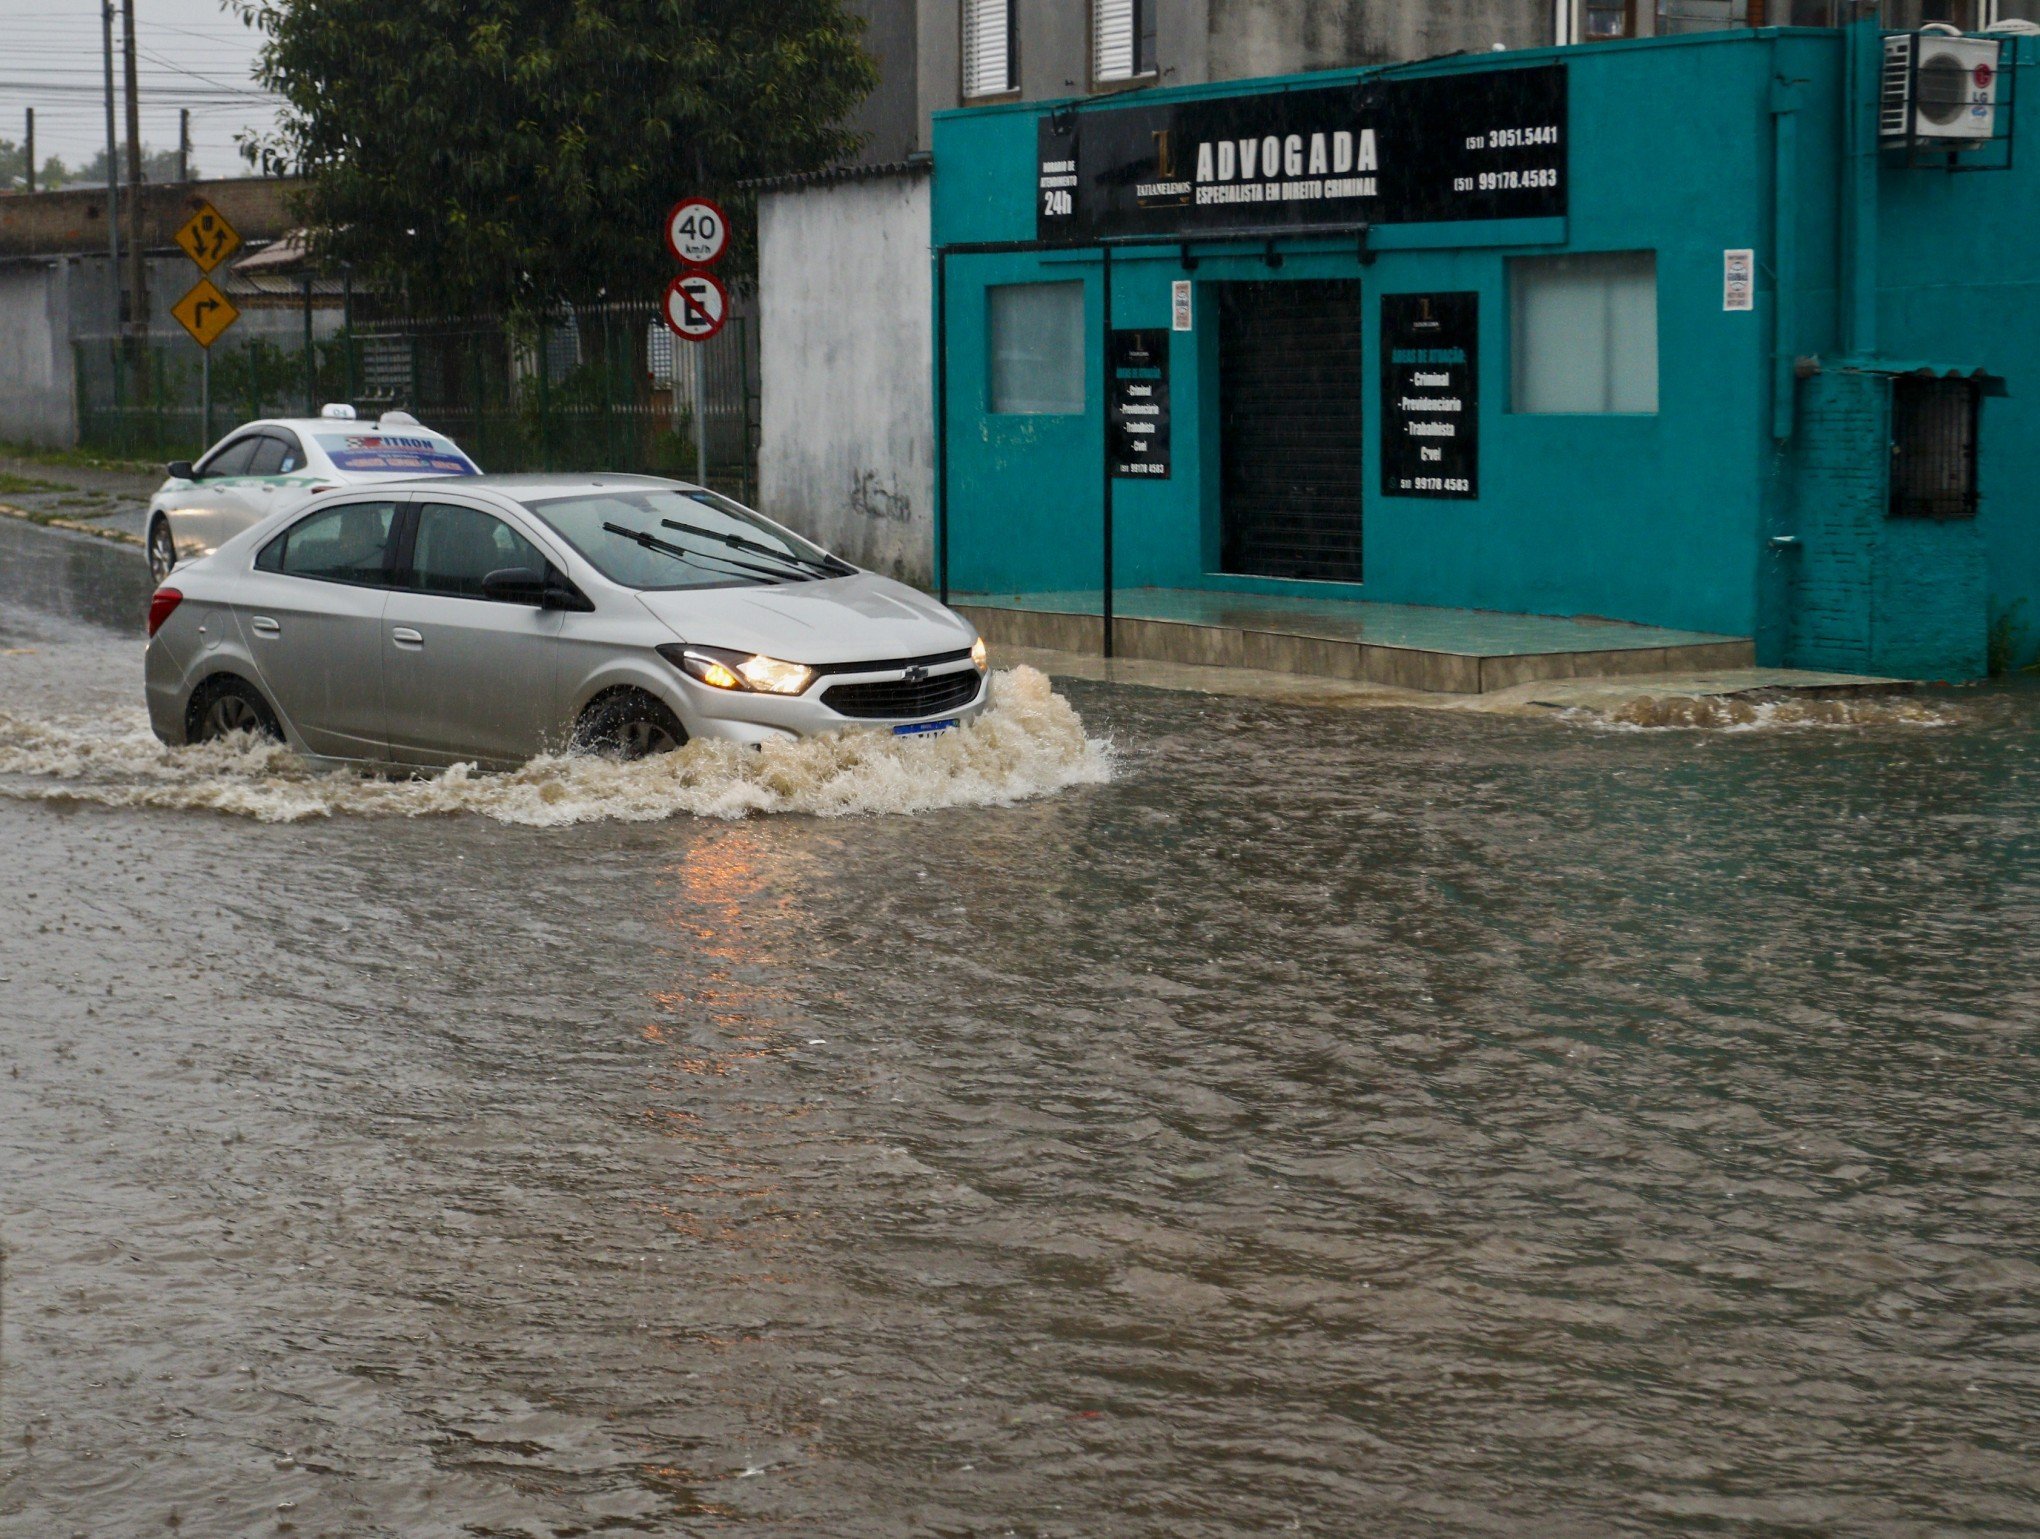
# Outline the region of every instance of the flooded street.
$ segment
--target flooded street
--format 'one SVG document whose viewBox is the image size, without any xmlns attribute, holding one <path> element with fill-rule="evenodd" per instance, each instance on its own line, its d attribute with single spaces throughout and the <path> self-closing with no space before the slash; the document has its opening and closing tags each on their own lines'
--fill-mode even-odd
<svg viewBox="0 0 2040 1539">
<path fill-rule="evenodd" d="M 905 814 L 808 801 L 791 782 L 716 804 L 702 766 L 668 816 L 513 818 L 487 776 L 471 792 L 375 782 L 293 813 L 260 796 L 327 797 L 283 768 L 155 759 L 134 733 L 145 578 L 137 552 L 18 525 L 0 528 L 0 1296 L 0 1534 L 404 1535 L 1100 1536 L 2032 1533 L 2040 1523 L 2040 1071 L 2038 690 L 1971 689 L 1850 723 L 1643 731 L 1632 721 L 1295 706 L 1079 681 L 1015 685 L 1006 737 L 878 767 L 807 766 L 837 789 L 886 782 Z"/>
</svg>

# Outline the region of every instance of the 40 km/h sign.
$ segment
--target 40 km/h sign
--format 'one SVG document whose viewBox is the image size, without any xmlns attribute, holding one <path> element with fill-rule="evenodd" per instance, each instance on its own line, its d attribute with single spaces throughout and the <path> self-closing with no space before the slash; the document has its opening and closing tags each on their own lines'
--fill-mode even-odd
<svg viewBox="0 0 2040 1539">
<path fill-rule="evenodd" d="M 665 239 L 670 252 L 681 264 L 700 267 L 710 266 L 719 260 L 727 247 L 729 228 L 727 219 L 718 204 L 706 198 L 690 197 L 679 202 L 668 213 L 665 228 Z"/>
<path fill-rule="evenodd" d="M 706 341 L 722 329 L 728 312 L 728 295 L 722 284 L 709 273 L 688 271 L 673 279 L 664 295 L 663 314 L 667 326 L 682 339 L 697 342 Z"/>
</svg>

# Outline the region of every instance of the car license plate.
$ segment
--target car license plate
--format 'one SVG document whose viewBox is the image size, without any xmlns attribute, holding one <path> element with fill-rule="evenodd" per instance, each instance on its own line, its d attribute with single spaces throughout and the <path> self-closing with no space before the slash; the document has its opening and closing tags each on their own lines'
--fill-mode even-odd
<svg viewBox="0 0 2040 1539">
<path fill-rule="evenodd" d="M 898 725 L 892 729 L 894 735 L 906 737 L 924 736 L 938 734 L 955 728 L 958 724 L 956 718 L 934 722 Z"/>
</svg>

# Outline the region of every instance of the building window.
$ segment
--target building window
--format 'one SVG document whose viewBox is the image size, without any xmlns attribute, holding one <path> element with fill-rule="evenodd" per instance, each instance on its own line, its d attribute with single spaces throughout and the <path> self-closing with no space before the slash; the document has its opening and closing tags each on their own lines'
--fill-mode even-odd
<svg viewBox="0 0 2040 1539">
<path fill-rule="evenodd" d="M 1098 84 L 1131 80 L 1157 73 L 1156 52 L 1156 0 L 1093 0 L 1093 81 Z"/>
<path fill-rule="evenodd" d="M 1082 414 L 1085 409 L 1084 283 L 1074 281 L 993 286 L 987 289 L 987 348 L 989 363 L 989 410 L 996 414 Z"/>
<path fill-rule="evenodd" d="M 1892 516 L 1940 519 L 1966 519 L 1977 515 L 1977 449 L 1981 389 L 1971 380 L 1904 376 L 1893 380 L 1890 496 L 1889 511 Z"/>
<path fill-rule="evenodd" d="M 1516 259 L 1511 263 L 1513 410 L 1524 413 L 1652 414 L 1658 410 L 1658 352 L 1655 253 L 1641 252 Z"/>
<path fill-rule="evenodd" d="M 1765 25 L 1767 8 L 1763 0 L 1657 0 L 1655 32 L 1659 35 L 1676 35 Z"/>
<path fill-rule="evenodd" d="M 1001 94 L 1017 89 L 1014 0 L 961 0 L 962 54 L 962 94 L 967 99 Z"/>
<path fill-rule="evenodd" d="M 1582 0 L 1580 33 L 1582 40 L 1588 42 L 1623 39 L 1636 36 L 1636 0 Z"/>
<path fill-rule="evenodd" d="M 1924 25 L 1936 23 L 1951 24 L 1966 31 L 1979 29 L 1986 19 L 1978 13 L 1989 8 L 1973 0 L 1887 0 L 1882 7 L 1882 19 L 1887 27 L 1904 30 L 1915 30 Z"/>
<path fill-rule="evenodd" d="M 1847 24 L 1865 8 L 1856 0 L 1555 0 L 1555 41 L 1561 44 L 1775 26 L 1827 27 Z M 2012 20 L 2040 20 L 2040 0 L 1883 0 L 1874 8 L 1885 27 L 1913 31 L 1926 24 L 1945 23 L 1970 32 Z"/>
</svg>

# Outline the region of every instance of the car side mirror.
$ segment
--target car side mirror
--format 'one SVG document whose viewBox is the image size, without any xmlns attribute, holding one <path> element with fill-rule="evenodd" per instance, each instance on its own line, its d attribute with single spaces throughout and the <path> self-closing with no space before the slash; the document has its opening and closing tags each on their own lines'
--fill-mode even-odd
<svg viewBox="0 0 2040 1539">
<path fill-rule="evenodd" d="M 560 610 L 582 613 L 592 612 L 595 606 L 579 589 L 565 579 L 555 576 L 549 576 L 540 600 L 540 607 L 549 610 Z"/>
<path fill-rule="evenodd" d="M 489 573 L 482 580 L 483 597 L 494 601 L 548 607 L 546 602 L 548 587 L 542 574 L 527 567 L 498 569 Z"/>
<path fill-rule="evenodd" d="M 187 460 L 181 460 L 168 463 L 166 469 L 168 474 L 172 479 L 191 480 L 199 479 L 192 463 Z"/>
</svg>

